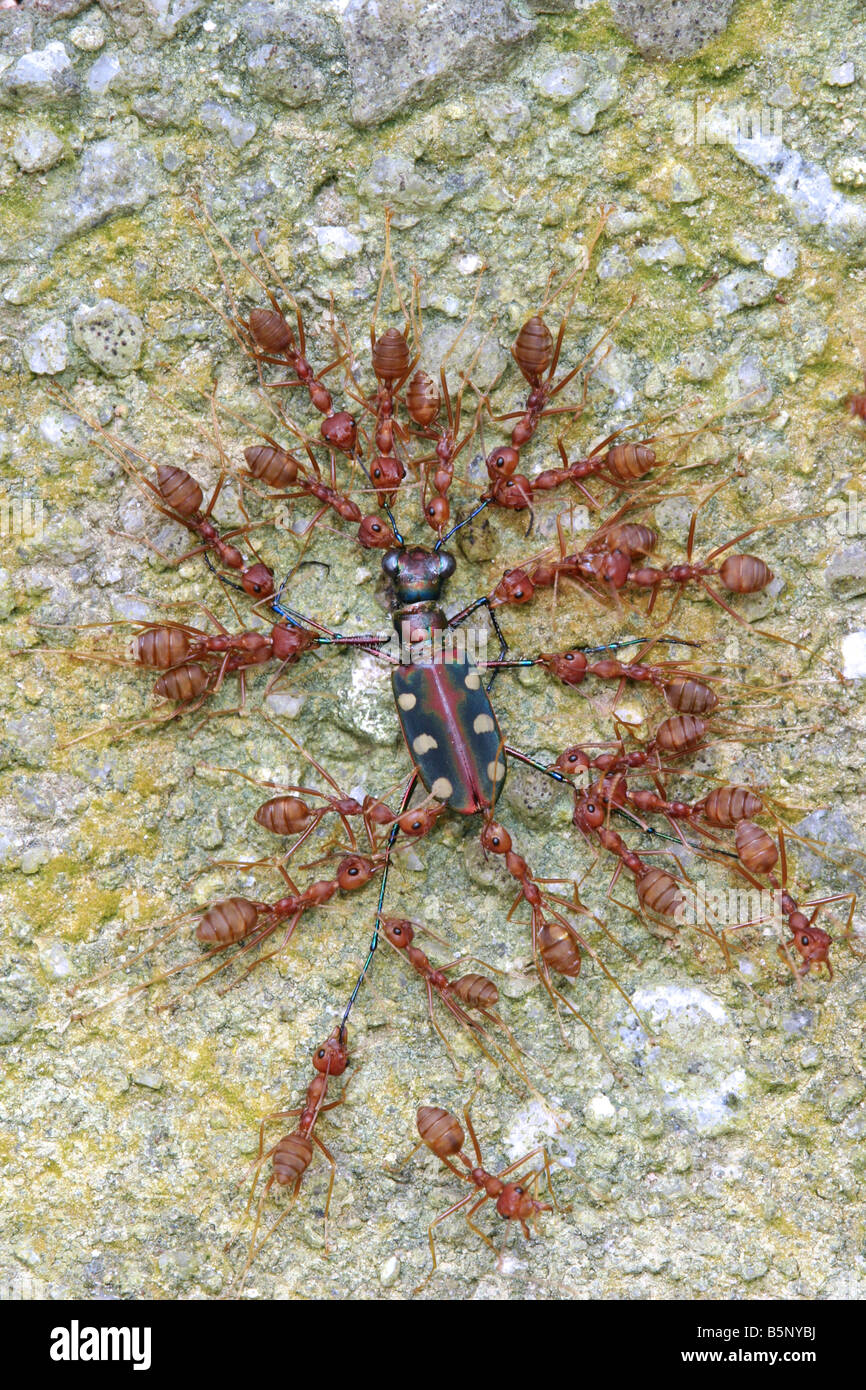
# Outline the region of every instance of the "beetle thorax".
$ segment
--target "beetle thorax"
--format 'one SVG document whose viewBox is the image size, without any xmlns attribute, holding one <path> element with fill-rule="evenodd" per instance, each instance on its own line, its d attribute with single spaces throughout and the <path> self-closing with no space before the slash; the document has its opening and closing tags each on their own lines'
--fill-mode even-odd
<svg viewBox="0 0 866 1390">
<path fill-rule="evenodd" d="M 438 605 L 444 585 L 455 569 L 455 559 L 449 552 L 432 550 L 420 547 L 394 548 L 387 551 L 383 558 L 382 569 L 394 588 L 394 602 L 391 610 L 395 629 L 401 633 L 407 621 L 418 634 L 412 641 L 423 640 L 430 632 L 447 628 L 447 620 Z"/>
</svg>

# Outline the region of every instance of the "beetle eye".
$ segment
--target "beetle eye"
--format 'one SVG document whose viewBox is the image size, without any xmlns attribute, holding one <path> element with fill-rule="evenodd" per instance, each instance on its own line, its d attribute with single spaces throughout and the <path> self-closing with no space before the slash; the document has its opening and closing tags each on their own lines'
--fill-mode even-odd
<svg viewBox="0 0 866 1390">
<path fill-rule="evenodd" d="M 454 557 L 450 552 L 439 551 L 439 572 L 440 576 L 443 581 L 449 578 L 454 572 L 456 568 L 456 561 Z"/>
</svg>

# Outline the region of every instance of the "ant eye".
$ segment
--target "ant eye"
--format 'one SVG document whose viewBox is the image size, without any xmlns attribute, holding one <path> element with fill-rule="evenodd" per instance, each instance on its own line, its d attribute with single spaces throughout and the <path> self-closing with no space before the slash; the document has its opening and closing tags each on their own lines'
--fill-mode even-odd
<svg viewBox="0 0 866 1390">
<path fill-rule="evenodd" d="M 324 1048 L 320 1048 L 317 1054 L 319 1058 L 324 1058 L 326 1054 Z"/>
<path fill-rule="evenodd" d="M 515 1189 L 516 1195 L 522 1196 L 524 1193 L 524 1189 L 518 1185 Z"/>
<path fill-rule="evenodd" d="M 801 936 L 801 944 L 805 946 L 810 945 L 810 938 L 806 935 Z"/>
<path fill-rule="evenodd" d="M 395 927 L 393 930 L 393 934 L 396 936 L 402 935 L 402 929 L 399 927 Z"/>
<path fill-rule="evenodd" d="M 594 804 L 591 803 L 587 805 L 587 812 L 594 815 L 596 808 Z"/>
</svg>

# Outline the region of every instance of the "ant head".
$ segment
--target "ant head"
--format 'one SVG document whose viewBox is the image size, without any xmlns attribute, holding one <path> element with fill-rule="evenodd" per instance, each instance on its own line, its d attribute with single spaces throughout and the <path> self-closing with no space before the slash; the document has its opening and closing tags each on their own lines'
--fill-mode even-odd
<svg viewBox="0 0 866 1390">
<path fill-rule="evenodd" d="M 829 952 L 832 945 L 832 938 L 824 929 L 810 924 L 803 913 L 795 912 L 790 916 L 789 923 L 793 933 L 792 943 L 803 959 L 810 966 L 825 962 L 829 964 Z"/>
<path fill-rule="evenodd" d="M 247 568 L 242 574 L 242 586 L 245 593 L 258 598 L 266 598 L 272 596 L 274 592 L 273 572 L 262 563 L 258 562 Z"/>
<path fill-rule="evenodd" d="M 524 1186 L 518 1183 L 508 1183 L 504 1187 L 496 1203 L 497 1211 L 502 1218 L 524 1221 L 532 1217 L 536 1211 L 544 1209 L 543 1204 L 536 1202 Z"/>
<path fill-rule="evenodd" d="M 327 1039 L 316 1048 L 312 1056 L 313 1067 L 317 1072 L 334 1076 L 342 1075 L 348 1063 L 348 1055 L 345 1034 L 345 1029 L 337 1025 Z"/>
<path fill-rule="evenodd" d="M 457 563 L 451 553 L 441 550 L 431 550 L 419 546 L 410 548 L 391 548 L 385 553 L 382 563 L 383 572 L 393 582 L 400 605 L 436 601 L 440 596 L 443 584 L 453 574 Z"/>
<path fill-rule="evenodd" d="M 587 790 L 576 797 L 572 822 L 584 831 L 597 830 L 605 821 L 605 810 L 597 795 L 598 786 Z"/>
<path fill-rule="evenodd" d="M 412 943 L 414 936 L 414 930 L 410 921 L 406 919 L 388 918 L 383 921 L 382 926 L 383 933 L 388 941 L 398 949 L 403 949 Z"/>
<path fill-rule="evenodd" d="M 490 478 L 510 478 L 515 472 L 519 462 L 519 451 L 511 445 L 502 445 L 493 450 L 485 461 Z"/>
</svg>

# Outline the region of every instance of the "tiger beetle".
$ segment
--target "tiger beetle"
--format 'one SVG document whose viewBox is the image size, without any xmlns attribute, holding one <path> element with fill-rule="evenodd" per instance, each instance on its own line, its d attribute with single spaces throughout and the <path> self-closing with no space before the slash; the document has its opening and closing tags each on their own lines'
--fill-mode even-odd
<svg viewBox="0 0 866 1390">
<path fill-rule="evenodd" d="M 463 816 L 482 814 L 489 820 L 506 780 L 508 756 L 573 789 L 569 778 L 506 743 L 488 693 L 500 666 L 529 667 L 537 664 L 532 657 L 504 663 L 508 645 L 487 595 L 475 600 L 449 619 L 440 605 L 446 583 L 456 570 L 456 558 L 443 545 L 487 505 L 484 501 L 431 547 L 406 545 L 386 504 L 384 508 L 398 545 L 385 551 L 381 565 L 392 595 L 389 611 L 400 645 L 401 658 L 391 676 L 395 705 L 405 743 L 414 767 L 402 797 L 400 814 L 406 811 L 419 781 L 434 801 Z M 499 642 L 499 656 L 486 689 L 480 671 L 457 639 L 456 629 L 482 607 L 486 608 Z M 388 835 L 374 927 L 368 953 L 342 1016 L 341 1036 L 378 947 L 391 852 L 401 826 L 396 818 Z M 322 644 L 359 646 L 373 653 L 389 639 L 372 636 L 350 638 L 336 632 L 320 638 Z M 270 607 L 293 626 L 311 621 L 282 602 L 284 582 Z M 657 839 L 677 839 L 646 825 L 626 809 L 617 806 L 617 812 Z M 645 639 L 633 638 L 583 650 L 592 653 L 643 643 Z"/>
</svg>

